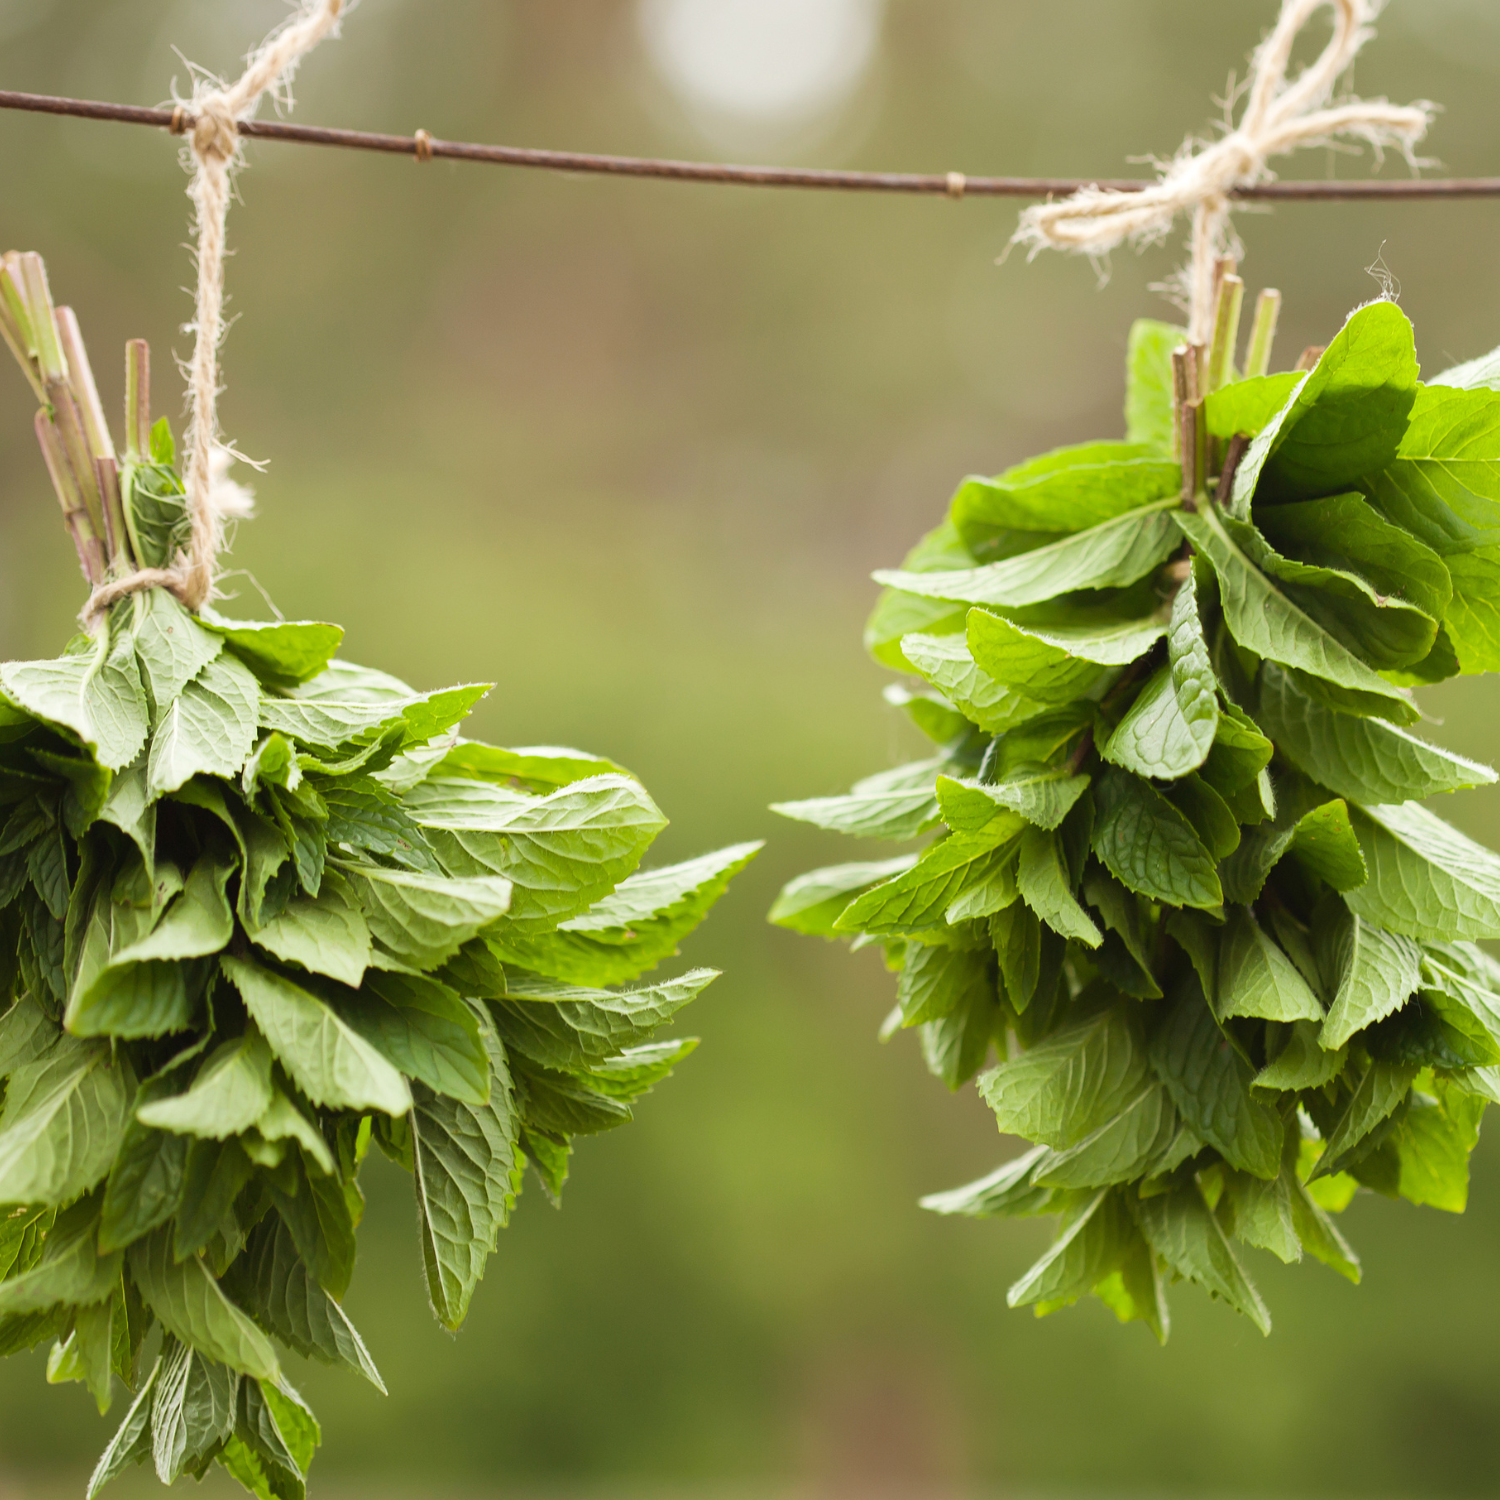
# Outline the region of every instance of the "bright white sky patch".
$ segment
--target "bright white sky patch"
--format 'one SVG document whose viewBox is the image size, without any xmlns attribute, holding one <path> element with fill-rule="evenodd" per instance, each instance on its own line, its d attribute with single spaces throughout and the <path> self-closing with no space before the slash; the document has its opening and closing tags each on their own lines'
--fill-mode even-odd
<svg viewBox="0 0 1500 1500">
<path fill-rule="evenodd" d="M 868 67 L 879 41 L 883 0 L 639 0 L 640 27 L 653 62 L 669 84 L 691 106 L 750 122 L 794 124 L 831 111 L 850 94 Z"/>
</svg>

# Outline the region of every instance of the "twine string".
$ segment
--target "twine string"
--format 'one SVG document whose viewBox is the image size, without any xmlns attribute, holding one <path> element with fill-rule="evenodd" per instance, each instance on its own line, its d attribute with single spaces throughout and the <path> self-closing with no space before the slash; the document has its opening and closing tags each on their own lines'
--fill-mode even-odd
<svg viewBox="0 0 1500 1500">
<path fill-rule="evenodd" d="M 1333 98 L 1339 82 L 1373 33 L 1381 0 L 1284 0 L 1277 24 L 1256 52 L 1247 100 L 1238 125 L 1212 144 L 1188 139 L 1153 184 L 1135 194 L 1096 186 L 1084 188 L 1063 200 L 1026 209 L 1014 239 L 1034 254 L 1048 247 L 1100 257 L 1127 242 L 1139 245 L 1160 242 L 1181 212 L 1192 211 L 1191 263 L 1186 274 L 1190 343 L 1206 343 L 1212 335 L 1215 262 L 1229 249 L 1231 193 L 1272 179 L 1269 158 L 1353 137 L 1379 151 L 1398 148 L 1414 168 L 1422 165 L 1413 153 L 1432 122 L 1434 106 L 1424 101 L 1401 107 L 1383 99 Z M 1325 4 L 1334 11 L 1334 33 L 1321 55 L 1294 79 L 1289 77 L 1292 51 L 1301 32 Z"/>
<path fill-rule="evenodd" d="M 194 207 L 196 282 L 193 353 L 187 367 L 189 419 L 187 441 L 186 493 L 191 529 L 189 545 L 167 568 L 142 569 L 102 584 L 93 591 L 81 617 L 93 627 L 116 601 L 154 586 L 169 588 L 188 608 L 196 610 L 213 598 L 217 555 L 222 544 L 227 509 L 216 496 L 215 452 L 219 445 L 218 398 L 220 393 L 219 348 L 224 332 L 224 271 L 227 217 L 234 173 L 242 159 L 238 122 L 251 117 L 267 92 L 285 92 L 302 57 L 336 30 L 347 0 L 304 0 L 301 9 L 252 52 L 242 76 L 230 86 L 204 77 L 196 81 L 191 102 L 191 127 L 181 102 L 174 111 L 173 129 L 186 135 L 193 174 L 188 193 Z"/>
</svg>

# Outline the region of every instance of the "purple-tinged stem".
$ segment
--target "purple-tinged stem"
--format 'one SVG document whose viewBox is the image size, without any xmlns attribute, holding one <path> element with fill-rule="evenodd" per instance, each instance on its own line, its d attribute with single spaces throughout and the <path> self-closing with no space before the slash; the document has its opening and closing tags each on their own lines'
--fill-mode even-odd
<svg viewBox="0 0 1500 1500">
<path fill-rule="evenodd" d="M 125 406 L 126 457 L 130 462 L 144 462 L 150 451 L 150 355 L 148 342 L 142 339 L 131 339 L 126 346 Z"/>
</svg>

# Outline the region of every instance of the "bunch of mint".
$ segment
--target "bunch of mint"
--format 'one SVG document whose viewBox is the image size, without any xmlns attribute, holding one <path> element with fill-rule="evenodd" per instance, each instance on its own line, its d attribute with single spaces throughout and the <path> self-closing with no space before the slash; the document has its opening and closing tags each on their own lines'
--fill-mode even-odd
<svg viewBox="0 0 1500 1500">
<path fill-rule="evenodd" d="M 219 1463 L 264 1500 L 301 1500 L 319 1426 L 283 1373 L 277 1346 L 382 1380 L 340 1303 L 354 1271 L 361 1163 L 372 1143 L 412 1174 L 430 1299 L 442 1325 L 458 1328 L 530 1165 L 550 1200 L 561 1194 L 574 1138 L 629 1122 L 632 1103 L 668 1075 L 695 1042 L 648 1040 L 716 976 L 705 969 L 634 989 L 614 989 L 671 957 L 756 849 L 749 845 L 633 875 L 665 820 L 639 782 L 611 762 L 563 748 L 500 749 L 454 733 L 486 687 L 420 694 L 388 675 L 334 659 L 343 633 L 331 624 L 233 621 L 157 588 L 124 597 L 57 659 L 0 666 L 0 1354 L 51 1343 L 49 1379 L 84 1381 L 104 1411 L 116 1376 L 136 1395 L 88 1490 L 149 1459 L 165 1483 Z M 52 307 L 39 259 L 9 255 L 0 274 L 0 325 L 45 403 L 37 428 L 89 581 L 170 565 L 191 532 L 166 421 L 148 428 L 144 348 L 131 350 L 125 460 L 117 464 L 72 314 Z"/>
<path fill-rule="evenodd" d="M 900 999 L 884 1031 L 917 1028 L 928 1067 L 953 1090 L 975 1077 L 1002 1130 L 1033 1144 L 984 1180 L 924 1201 L 941 1214 L 1060 1217 L 1057 1238 L 1008 1296 L 1045 1314 L 1091 1294 L 1166 1339 L 1168 1282 L 1189 1279 L 1269 1330 L 1268 1312 L 1242 1261 L 1249 1246 L 1292 1262 L 1309 1253 L 1355 1281 L 1360 1263 L 1330 1218 L 1361 1189 L 1461 1212 L 1484 1104 L 1500 1099 L 1500 968 L 1476 942 L 1500 937 L 1500 860 L 1418 804 L 1427 796 L 1495 782 L 1494 772 L 1418 739 L 1412 687 L 1500 666 L 1500 353 L 1421 383 L 1410 322 L 1390 301 L 1362 307 L 1325 351 L 1309 350 L 1295 372 L 1268 375 L 1269 332 L 1259 318 L 1246 376 L 1234 370 L 1240 287 L 1226 276 L 1213 348 L 1184 349 L 1181 330 L 1142 321 L 1130 337 L 1126 440 L 1064 449 L 959 488 L 947 519 L 891 574 L 868 631 L 874 656 L 922 681 L 886 692 L 940 748 L 934 758 L 868 778 L 846 795 L 779 806 L 780 813 L 832 830 L 899 841 L 938 831 L 918 854 L 815 871 L 787 885 L 771 919 L 793 930 L 883 947 Z"/>
</svg>

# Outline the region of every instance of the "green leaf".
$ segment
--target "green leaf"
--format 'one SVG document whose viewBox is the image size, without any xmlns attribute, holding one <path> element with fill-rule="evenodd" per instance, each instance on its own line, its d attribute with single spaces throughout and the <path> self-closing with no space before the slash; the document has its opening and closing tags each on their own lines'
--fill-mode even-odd
<svg viewBox="0 0 1500 1500">
<path fill-rule="evenodd" d="M 1500 545 L 1491 545 L 1449 557 L 1447 562 L 1455 593 L 1444 618 L 1444 624 L 1450 638 L 1462 673 L 1468 675 L 1500 670 Z"/>
<path fill-rule="evenodd" d="M 920 1200 L 920 1207 L 939 1214 L 982 1218 L 993 1217 L 1023 1217 L 1052 1211 L 1054 1196 L 1052 1190 L 1036 1188 L 1031 1179 L 1036 1164 L 1049 1155 L 1049 1147 L 1039 1146 L 1007 1163 L 981 1179 L 958 1189 L 926 1196 Z"/>
<path fill-rule="evenodd" d="M 1256 524 L 1274 546 L 1311 564 L 1361 576 L 1381 595 L 1397 596 L 1434 618 L 1443 619 L 1454 593 L 1450 571 L 1436 552 L 1381 515 L 1362 494 L 1352 493 L 1301 503 L 1264 507 L 1256 512 Z"/>
<path fill-rule="evenodd" d="M 976 608 L 968 615 L 967 640 L 979 670 L 1032 700 L 1056 705 L 1085 694 L 1106 675 L 1100 668 L 1126 666 L 1139 658 L 1167 633 L 1164 622 L 1154 617 L 1122 619 L 1108 614 L 1092 615 L 1076 611 L 1076 623 L 1023 626 Z"/>
<path fill-rule="evenodd" d="M 1027 827 L 1021 837 L 1017 884 L 1021 896 L 1036 915 L 1063 938 L 1081 942 L 1092 949 L 1103 942 L 1102 935 L 1073 894 L 1074 883 L 1060 833 Z"/>
<path fill-rule="evenodd" d="M 1425 809 L 1409 804 L 1364 807 L 1353 814 L 1354 824 L 1370 874 L 1367 883 L 1346 893 L 1345 899 L 1355 915 L 1379 927 L 1411 937 L 1441 940 L 1500 938 L 1500 857 L 1469 839 Z"/>
<path fill-rule="evenodd" d="M 455 991 L 429 977 L 371 971 L 359 993 L 343 997 L 339 1012 L 348 1024 L 401 1072 L 436 1091 L 479 1106 L 488 1100 L 490 1084 L 486 1055 L 475 1016 Z"/>
<path fill-rule="evenodd" d="M 1175 495 L 1059 540 L 982 567 L 943 571 L 878 570 L 872 575 L 877 583 L 906 594 L 973 605 L 1013 608 L 1041 603 L 1074 591 L 1128 586 L 1147 576 L 1170 556 L 1178 540 L 1168 512 L 1181 502 Z"/>
<path fill-rule="evenodd" d="M 330 752 L 382 740 L 386 731 L 400 725 L 402 731 L 401 748 L 425 743 L 455 728 L 490 689 L 486 684 L 471 684 L 391 701 L 383 697 L 343 702 L 327 700 L 303 690 L 294 698 L 265 697 L 260 706 L 260 726 L 281 733 L 300 744 Z"/>
<path fill-rule="evenodd" d="M 998 733 L 1047 713 L 1052 705 L 1036 701 L 999 683 L 977 665 L 964 635 L 911 635 L 903 637 L 901 647 L 912 668 L 933 685 L 973 723 L 986 732 Z"/>
<path fill-rule="evenodd" d="M 1185 816 L 1205 846 L 1216 859 L 1226 862 L 1242 845 L 1242 832 L 1235 814 L 1223 796 L 1198 773 L 1191 773 L 1166 790 L 1167 800 Z M 1228 899 L 1236 899 L 1228 894 L 1231 864 L 1223 864 L 1219 872 Z"/>
<path fill-rule="evenodd" d="M 158 721 L 190 681 L 223 651 L 223 641 L 202 627 L 198 618 L 189 612 L 168 589 L 153 588 L 135 596 L 134 647 L 145 684 L 149 688 Z"/>
<path fill-rule="evenodd" d="M 1297 372 L 1285 372 L 1231 382 L 1208 394 L 1204 401 L 1204 415 L 1209 436 L 1225 440 L 1240 434 L 1256 437 L 1285 407 L 1303 379 Z"/>
<path fill-rule="evenodd" d="M 585 910 L 631 873 L 667 821 L 640 784 L 627 777 L 607 776 L 576 782 L 543 798 L 520 796 L 483 783 L 429 778 L 407 794 L 403 805 L 421 827 L 448 874 L 463 878 L 500 876 L 514 887 L 507 915 L 509 923 L 548 929 Z"/>
<path fill-rule="evenodd" d="M 517 1125 L 511 1076 L 502 1044 L 487 1023 L 482 1028 L 492 1078 L 489 1103 L 475 1107 L 415 1085 L 415 1105 L 411 1117 L 422 1251 L 434 1314 L 445 1327 L 455 1331 L 464 1320 L 473 1294 L 518 1192 Z"/>
<path fill-rule="evenodd" d="M 1065 1189 L 1089 1189 L 1137 1180 L 1169 1144 L 1176 1130 L 1176 1114 L 1165 1088 L 1149 1077 L 1118 1113 L 1072 1147 L 1062 1151 L 1052 1150 L 1036 1164 L 1032 1180 L 1038 1186 Z"/>
<path fill-rule="evenodd" d="M 136 1120 L 150 1129 L 219 1140 L 242 1134 L 252 1127 L 272 1102 L 272 1055 L 262 1036 L 252 1028 L 239 1038 L 222 1042 L 210 1055 L 188 1089 L 180 1095 L 155 1100 L 136 1109 Z"/>
<path fill-rule="evenodd" d="M 1151 1042 L 1151 1061 L 1184 1121 L 1234 1167 L 1270 1181 L 1279 1173 L 1284 1136 L 1280 1117 L 1251 1093 L 1254 1072 L 1226 1039 L 1197 986 L 1191 981 L 1180 990 L 1171 1012 Z"/>
<path fill-rule="evenodd" d="M 96 1248 L 97 1206 L 82 1205 L 63 1214 L 47 1236 L 40 1261 L 30 1269 L 0 1282 L 0 1318 L 43 1311 L 56 1305 L 77 1306 L 106 1301 L 118 1284 L 123 1260 L 119 1252 L 100 1256 Z"/>
<path fill-rule="evenodd" d="M 266 1217 L 251 1235 L 244 1254 L 234 1263 L 226 1279 L 238 1301 L 267 1331 L 300 1354 L 331 1365 L 340 1365 L 361 1374 L 385 1395 L 386 1388 L 362 1339 L 339 1305 L 308 1273 L 288 1229 L 276 1214 Z"/>
<path fill-rule="evenodd" d="M 1342 799 L 1325 803 L 1303 815 L 1294 826 L 1289 850 L 1307 868 L 1339 892 L 1349 891 L 1365 883 L 1368 873 L 1346 804 Z"/>
<path fill-rule="evenodd" d="M 163 1363 L 158 1359 L 133 1401 L 122 1424 L 100 1458 L 92 1474 L 86 1493 L 86 1500 L 93 1500 L 108 1482 L 124 1473 L 129 1466 L 143 1463 L 151 1452 L 150 1420 L 155 1392 L 155 1385 Z"/>
<path fill-rule="evenodd" d="M 1327 1176 L 1358 1162 L 1361 1146 L 1376 1128 L 1386 1120 L 1406 1096 L 1418 1071 L 1414 1065 L 1373 1061 L 1347 1103 L 1312 1174 L 1313 1179 Z"/>
<path fill-rule="evenodd" d="M 276 621 L 269 622 L 229 620 L 208 606 L 198 613 L 202 627 L 227 641 L 238 657 L 264 681 L 282 689 L 308 682 L 324 671 L 343 640 L 343 628 L 329 623 Z"/>
<path fill-rule="evenodd" d="M 232 1435 L 235 1423 L 235 1403 L 238 1381 L 232 1372 L 180 1343 L 166 1349 L 153 1403 L 152 1426 L 152 1449 L 157 1475 L 163 1484 L 171 1485 L 185 1470 L 190 1471 Z"/>
<path fill-rule="evenodd" d="M 1243 1243 L 1269 1251 L 1285 1263 L 1296 1263 L 1302 1259 L 1302 1247 L 1296 1232 L 1293 1198 L 1297 1183 L 1294 1171 L 1285 1166 L 1280 1175 L 1270 1182 L 1238 1172 L 1227 1173 L 1226 1190 L 1233 1236 Z"/>
<path fill-rule="evenodd" d="M 1136 1230 L 1119 1196 L 1104 1190 L 1068 1209 L 1064 1214 L 1058 1235 L 1043 1257 L 1006 1291 L 1008 1306 L 1036 1305 L 1039 1316 L 1073 1303 L 1119 1267 L 1128 1244 L 1136 1238 Z"/>
<path fill-rule="evenodd" d="M 336 1177 L 309 1172 L 305 1158 L 295 1153 L 284 1161 L 283 1169 L 268 1182 L 271 1200 L 295 1241 L 301 1259 L 321 1286 L 336 1298 L 344 1297 L 352 1277 L 356 1253 L 354 1203 L 362 1204 L 362 1199 L 346 1190 Z"/>
<path fill-rule="evenodd" d="M 124 1133 L 131 1087 L 126 1070 L 113 1064 L 107 1046 L 64 1038 L 42 1058 L 17 1068 L 10 1079 L 0 1120 L 0 1204 L 57 1205 L 71 1202 L 103 1180 L 116 1156 Z"/>
<path fill-rule="evenodd" d="M 111 1168 L 103 1199 L 99 1232 L 99 1248 L 106 1252 L 123 1248 L 171 1219 L 181 1204 L 188 1143 L 179 1136 L 150 1129 L 134 1119 L 128 1125 L 117 1156 Z M 137 1096 L 137 1107 L 165 1096 L 173 1084 L 170 1075 L 145 1082 Z"/>
<path fill-rule="evenodd" d="M 1181 466 L 1152 448 L 1128 443 L 1101 442 L 1063 448 L 1013 468 L 995 479 L 972 477 L 963 482 L 951 503 L 951 520 L 972 551 L 998 531 L 1075 532 L 1099 525 L 1145 505 L 1176 495 L 1181 489 Z"/>
<path fill-rule="evenodd" d="M 349 884 L 363 912 L 373 939 L 398 959 L 426 971 L 437 967 L 455 954 L 459 948 L 509 909 L 512 891 L 511 881 L 493 877 L 457 879 L 337 861 L 337 867 Z"/>
<path fill-rule="evenodd" d="M 1380 592 L 1359 573 L 1287 558 L 1274 549 L 1254 524 L 1221 516 L 1218 520 L 1236 548 L 1282 590 L 1288 600 L 1361 660 L 1378 669 L 1412 669 L 1430 657 L 1438 640 L 1438 617 L 1401 598 Z M 1447 574 L 1435 556 L 1432 561 Z"/>
<path fill-rule="evenodd" d="M 676 979 L 620 993 L 518 978 L 511 984 L 508 999 L 490 1002 L 507 1049 L 546 1067 L 565 1071 L 584 1070 L 650 1037 L 719 976 L 716 970 L 694 970 Z"/>
<path fill-rule="evenodd" d="M 906 872 L 859 895 L 832 924 L 836 933 L 899 934 L 943 925 L 945 909 L 968 889 L 983 882 L 1011 853 L 1003 846 L 1026 825 L 1014 813 L 1008 826 L 1002 818 L 979 835 L 952 834 L 929 847 Z"/>
<path fill-rule="evenodd" d="M 288 903 L 277 915 L 256 925 L 250 934 L 254 943 L 279 959 L 353 987 L 358 986 L 371 958 L 371 932 L 345 881 L 335 873 L 326 877 L 316 898 L 300 896 Z"/>
<path fill-rule="evenodd" d="M 1324 1016 L 1322 1004 L 1288 957 L 1262 929 L 1248 906 L 1232 907 L 1221 940 L 1214 1008 L 1220 1021 L 1239 1016 L 1282 1022 L 1305 1020 L 1321 1022 Z"/>
<path fill-rule="evenodd" d="M 847 796 L 822 797 L 798 802 L 771 804 L 771 812 L 832 831 L 859 836 L 899 840 L 912 838 L 936 826 L 941 817 L 933 787 L 935 772 L 945 762 L 938 759 L 916 763 L 870 777 L 856 784 Z"/>
<path fill-rule="evenodd" d="M 1500 400 L 1490 391 L 1454 391 L 1439 387 L 1419 390 L 1396 460 L 1366 478 L 1365 487 L 1388 518 L 1444 557 L 1500 542 Z"/>
<path fill-rule="evenodd" d="M 1160 793 L 1145 782 L 1115 769 L 1101 776 L 1094 791 L 1098 816 L 1093 835 L 1093 851 L 1120 881 L 1132 890 L 1172 905 L 1214 909 L 1222 904 L 1223 894 L 1213 858 L 1187 819 Z"/>
<path fill-rule="evenodd" d="M 1052 831 L 1060 825 L 1089 786 L 1091 778 L 1085 774 L 1075 774 L 1067 767 L 1051 767 L 1034 763 L 1021 763 L 1006 771 L 994 782 L 977 782 L 940 775 L 936 786 L 943 819 L 954 832 L 978 833 L 999 819 L 1013 827 L 1013 820 L 1005 817 L 1006 812 L 1018 814 L 1035 827 Z"/>
<path fill-rule="evenodd" d="M 1246 1316 L 1266 1335 L 1270 1332 L 1270 1316 L 1254 1284 L 1249 1280 L 1216 1217 L 1210 1213 L 1196 1185 L 1188 1183 L 1166 1194 L 1140 1200 L 1131 1207 L 1142 1232 L 1151 1247 L 1178 1274 L 1193 1281 Z"/>
<path fill-rule="evenodd" d="M 219 959 L 225 974 L 238 989 L 250 1013 L 277 1059 L 312 1101 L 333 1109 L 376 1110 L 396 1116 L 411 1108 L 411 1095 L 401 1074 L 330 1007 L 304 989 L 272 971 L 227 954 Z"/>
<path fill-rule="evenodd" d="M 1355 1284 L 1361 1280 L 1361 1269 L 1358 1257 L 1324 1211 L 1301 1182 L 1296 1182 L 1292 1192 L 1293 1226 L 1304 1249 Z"/>
<path fill-rule="evenodd" d="M 1297 1022 L 1293 1026 L 1287 1040 L 1271 1062 L 1254 1077 L 1255 1087 L 1280 1092 L 1297 1092 L 1321 1088 L 1342 1072 L 1347 1058 L 1346 1048 L 1326 1051 L 1319 1041 L 1320 1025 L 1314 1022 Z"/>
<path fill-rule="evenodd" d="M 1267 578 L 1233 540 L 1211 507 L 1194 514 L 1174 512 L 1176 523 L 1192 543 L 1210 560 L 1218 577 L 1226 622 L 1233 636 L 1243 646 L 1261 657 L 1306 671 L 1346 689 L 1405 702 L 1404 691 L 1387 682 L 1298 607 Z"/>
<path fill-rule="evenodd" d="M 153 798 L 177 790 L 199 773 L 227 779 L 237 776 L 254 746 L 259 689 L 253 674 L 232 655 L 222 655 L 209 662 L 162 713 L 152 738 L 148 766 L 148 787 Z"/>
<path fill-rule="evenodd" d="M 0 663 L 0 688 L 10 701 L 38 719 L 67 728 L 92 749 L 101 766 L 119 771 L 135 760 L 148 731 L 146 703 L 133 656 L 123 638 L 112 648 L 106 635 L 93 655 L 69 655 L 53 661 Z"/>
<path fill-rule="evenodd" d="M 172 1256 L 170 1232 L 165 1227 L 133 1245 L 128 1253 L 130 1272 L 146 1301 L 168 1331 L 188 1346 L 242 1374 L 273 1381 L 280 1373 L 274 1349 L 252 1321 L 227 1297 L 202 1260 L 194 1255 L 179 1263 Z"/>
<path fill-rule="evenodd" d="M 853 863 L 816 870 L 794 878 L 782 890 L 768 916 L 769 922 L 804 934 L 832 938 L 843 936 L 834 925 L 855 896 L 912 869 L 919 856 L 905 855 L 888 861 Z"/>
<path fill-rule="evenodd" d="M 1170 453 L 1174 445 L 1172 352 L 1187 338 L 1186 329 L 1151 319 L 1138 319 L 1132 324 L 1127 349 L 1127 375 L 1125 409 L 1128 443 Z"/>
<path fill-rule="evenodd" d="M 1493 770 L 1421 741 L 1400 728 L 1381 722 L 1335 711 L 1300 691 L 1287 672 L 1269 664 L 1262 672 L 1259 717 L 1279 748 L 1303 771 L 1338 794 L 1360 803 L 1398 803 L 1469 787 L 1492 784 L 1497 778 Z"/>
<path fill-rule="evenodd" d="M 1185 777 L 1203 764 L 1213 744 L 1212 733 L 1219 715 L 1214 702 L 1212 718 L 1201 718 L 1196 728 L 1184 712 L 1175 683 L 1171 665 L 1161 667 L 1146 684 L 1121 722 L 1099 748 L 1104 760 L 1142 777 L 1165 780 Z"/>
<path fill-rule="evenodd" d="M 1395 1137 L 1401 1163 L 1399 1193 L 1413 1203 L 1460 1214 L 1466 1210 L 1469 1184 L 1469 1156 L 1478 1140 L 1484 1102 L 1448 1087 L 1440 1100 L 1421 1093 L 1413 1094 L 1411 1105 L 1397 1124 Z"/>
<path fill-rule="evenodd" d="M 678 952 L 678 943 L 698 925 L 736 874 L 758 854 L 762 844 L 747 842 L 675 865 L 635 873 L 584 913 L 563 923 L 557 932 L 533 936 L 508 931 L 493 938 L 504 960 L 566 982 L 597 985 L 627 982 Z"/>
<path fill-rule="evenodd" d="M 1364 475 L 1383 469 L 1396 457 L 1416 398 L 1418 373 L 1411 323 L 1394 303 L 1381 301 L 1357 310 L 1288 400 L 1280 415 L 1258 435 L 1237 472 L 1233 492 L 1234 514 L 1244 517 L 1263 477 L 1270 495 L 1280 499 L 1295 499 L 1350 490 Z"/>
<path fill-rule="evenodd" d="M 1123 1006 L 1114 1006 L 1064 1029 L 1025 1052 L 988 1070 L 979 1080 L 980 1095 L 995 1113 L 1000 1130 L 1062 1151 L 1079 1144 L 1115 1119 L 1138 1095 L 1148 1076 L 1147 1054 L 1136 1024 Z"/>
<path fill-rule="evenodd" d="M 899 979 L 897 994 L 902 1026 L 911 1027 L 940 1019 L 967 1005 L 975 998 L 990 999 L 994 994 L 994 984 L 987 953 L 981 950 L 913 944 L 908 949 Z"/>
<path fill-rule="evenodd" d="M 463 776 L 506 784 L 519 784 L 533 791 L 546 791 L 596 776 L 615 775 L 630 777 L 631 773 L 611 760 L 568 747 L 542 746 L 503 748 L 461 738 L 432 768 L 432 774 L 439 776 Z"/>
</svg>

